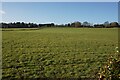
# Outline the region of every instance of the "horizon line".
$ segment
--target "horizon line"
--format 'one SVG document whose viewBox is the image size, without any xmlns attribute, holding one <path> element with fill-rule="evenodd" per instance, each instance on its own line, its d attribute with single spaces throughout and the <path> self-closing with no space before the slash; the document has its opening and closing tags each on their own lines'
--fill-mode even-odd
<svg viewBox="0 0 120 80">
<path fill-rule="evenodd" d="M 1 21 L 0 23 L 14 23 L 21 22 L 19 23 L 25 22 L 23 23 L 28 23 L 41 24 L 49 24 L 53 23 L 57 25 L 62 25 L 67 24 L 71 23 L 70 24 L 75 22 L 79 22 L 82 23 L 87 22 L 91 24 L 104 24 L 104 22 L 108 22 L 106 21 L 105 21 L 102 23 L 97 23 L 86 21 L 75 21 L 71 22 L 73 21 L 65 23 L 61 23 L 51 22 L 53 21 L 49 22 L 38 22 L 40 23 L 36 22 L 31 22 L 19 21 L 9 22 Z M 119 25 L 120 23 L 119 21 L 107 21 L 110 23 L 115 22 L 117 22 Z"/>
</svg>

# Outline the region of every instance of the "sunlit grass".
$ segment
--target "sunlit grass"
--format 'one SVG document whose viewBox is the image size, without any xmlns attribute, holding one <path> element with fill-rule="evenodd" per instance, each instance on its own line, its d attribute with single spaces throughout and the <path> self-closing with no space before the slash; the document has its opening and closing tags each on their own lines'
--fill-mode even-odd
<svg viewBox="0 0 120 80">
<path fill-rule="evenodd" d="M 107 58 L 115 53 L 115 49 L 118 45 L 117 28 L 67 28 L 42 28 L 44 29 L 30 30 L 23 30 L 25 29 L 19 30 L 13 29 L 14 31 L 7 29 L 8 30 L 3 30 L 2 35 L 2 49 L 3 55 L 2 53 L 3 61 L 2 65 L 3 67 L 3 78 L 11 77 L 12 78 L 22 78 L 20 77 L 29 78 L 34 78 L 51 77 L 55 77 L 59 78 L 64 77 L 76 77 L 74 78 L 83 77 L 95 77 L 99 69 L 102 65 L 102 64 L 107 62 Z"/>
</svg>

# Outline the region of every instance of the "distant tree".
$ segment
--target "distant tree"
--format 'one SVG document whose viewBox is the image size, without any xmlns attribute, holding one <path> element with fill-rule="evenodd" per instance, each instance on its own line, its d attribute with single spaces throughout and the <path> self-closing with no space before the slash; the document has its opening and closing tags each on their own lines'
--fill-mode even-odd
<svg viewBox="0 0 120 80">
<path fill-rule="evenodd" d="M 81 22 L 77 22 L 79 21 L 72 23 L 71 26 L 73 27 L 77 27 L 75 28 L 80 27 L 81 27 Z"/>
<path fill-rule="evenodd" d="M 0 23 L 0 28 L 2 28 L 2 23 Z"/>
<path fill-rule="evenodd" d="M 86 21 L 85 22 L 84 21 L 82 25 L 84 26 L 82 27 L 89 27 L 90 25 L 90 23 Z"/>
<path fill-rule="evenodd" d="M 6 23 L 1 23 L 1 27 L 4 28 L 8 28 L 8 24 Z"/>
<path fill-rule="evenodd" d="M 75 23 L 71 23 L 71 27 L 75 27 Z"/>
<path fill-rule="evenodd" d="M 0 23 L 0 27 L 5 28 L 32 28 L 45 27 L 55 27 L 53 26 L 60 27 L 85 27 L 92 28 L 90 27 L 102 28 L 106 27 L 110 28 L 115 27 L 120 27 L 120 26 L 117 22 L 113 22 L 109 23 L 108 21 L 104 22 L 104 24 L 97 24 L 93 25 L 93 24 L 86 21 L 81 24 L 81 22 L 77 21 L 75 22 L 74 22 L 70 24 L 71 23 L 58 25 L 57 24 L 55 25 L 54 23 L 42 24 L 28 23 L 20 22 L 6 23 Z"/>
<path fill-rule="evenodd" d="M 104 25 L 102 24 L 95 24 L 94 27 L 97 28 L 104 28 Z"/>
<path fill-rule="evenodd" d="M 70 25 L 72 24 L 68 23 L 68 27 L 72 26 Z"/>
<path fill-rule="evenodd" d="M 104 25 L 106 28 L 111 26 L 110 25 L 110 24 L 107 20 L 105 23 L 104 21 Z"/>
<path fill-rule="evenodd" d="M 65 27 L 68 27 L 68 24 L 65 24 Z"/>
<path fill-rule="evenodd" d="M 118 27 L 120 25 L 116 22 L 111 22 L 110 25 L 110 27 Z"/>
<path fill-rule="evenodd" d="M 53 23 L 51 23 L 51 26 L 54 27 L 56 25 Z"/>
<path fill-rule="evenodd" d="M 77 21 L 76 23 L 75 21 L 75 27 L 81 27 L 81 23 Z"/>
<path fill-rule="evenodd" d="M 61 24 L 60 27 L 65 27 L 65 25 L 63 24 Z"/>
</svg>

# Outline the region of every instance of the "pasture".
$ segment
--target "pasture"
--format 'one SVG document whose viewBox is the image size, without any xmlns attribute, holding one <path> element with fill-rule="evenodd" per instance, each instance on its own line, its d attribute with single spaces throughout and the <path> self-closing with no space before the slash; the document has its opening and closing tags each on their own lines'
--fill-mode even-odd
<svg viewBox="0 0 120 80">
<path fill-rule="evenodd" d="M 3 73 L 2 77 L 5 78 L 47 78 L 66 78 L 64 77 L 71 78 L 86 78 L 84 77 L 91 78 L 95 78 L 100 67 L 105 63 L 107 59 L 110 55 L 114 55 L 115 51 L 115 49 L 118 45 L 118 32 L 117 28 L 52 28 L 32 29 L 18 29 L 12 28 L 14 29 L 3 29 L 2 34 L 2 73 Z"/>
</svg>

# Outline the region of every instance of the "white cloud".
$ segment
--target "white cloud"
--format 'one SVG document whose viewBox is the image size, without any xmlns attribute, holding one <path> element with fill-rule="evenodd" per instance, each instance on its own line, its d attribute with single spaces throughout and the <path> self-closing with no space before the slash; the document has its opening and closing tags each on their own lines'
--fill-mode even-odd
<svg viewBox="0 0 120 80">
<path fill-rule="evenodd" d="M 5 11 L 1 10 L 0 9 L 0 14 L 5 14 Z"/>
</svg>

